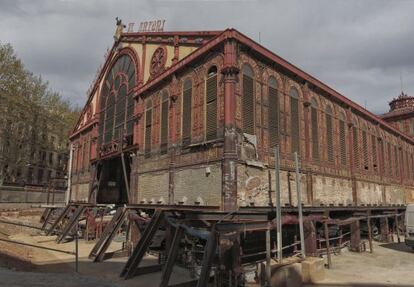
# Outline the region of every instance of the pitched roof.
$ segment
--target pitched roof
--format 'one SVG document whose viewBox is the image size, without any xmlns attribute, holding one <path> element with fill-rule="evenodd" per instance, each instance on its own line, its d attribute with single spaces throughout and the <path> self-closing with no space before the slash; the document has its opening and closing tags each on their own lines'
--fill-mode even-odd
<svg viewBox="0 0 414 287">
<path fill-rule="evenodd" d="M 277 65 L 316 87 L 333 97 L 333 99 L 351 108 L 356 112 L 365 116 L 370 120 L 376 122 L 386 129 L 403 138 L 412 143 L 414 143 L 413 139 L 392 126 L 378 116 L 367 110 L 358 104 L 347 98 L 335 90 L 274 53 L 233 28 L 227 29 L 204 45 L 176 63 L 157 77 L 149 81 L 142 86 L 137 88 L 137 92 L 141 93 L 150 89 L 175 73 L 186 67 L 186 65 L 203 55 L 211 49 L 221 44 L 226 40 L 232 39 L 249 48 L 251 52 L 255 53 Z"/>
<path fill-rule="evenodd" d="M 157 32 L 135 33 L 124 33 L 121 38 L 130 36 L 138 38 L 145 35 L 172 35 L 180 33 L 186 33 L 199 36 L 204 35 L 212 37 L 197 49 L 167 69 L 162 73 L 156 77 L 148 81 L 144 85 L 135 88 L 136 92 L 140 94 L 155 87 L 163 81 L 170 77 L 175 73 L 183 69 L 190 63 L 198 59 L 207 53 L 212 49 L 222 44 L 227 40 L 235 40 L 241 44 L 249 48 L 251 52 L 287 71 L 295 75 L 305 81 L 330 95 L 336 101 L 349 107 L 359 114 L 363 115 L 372 121 L 376 122 L 384 128 L 403 138 L 413 144 L 414 140 L 397 129 L 392 126 L 380 117 L 365 109 L 363 107 L 347 98 L 335 90 L 269 50 L 233 28 L 229 28 L 221 32 L 217 31 L 203 32 Z M 104 66 L 99 77 L 102 77 L 103 72 L 109 61 L 107 61 Z M 114 52 L 116 46 L 114 44 L 110 53 Z"/>
</svg>

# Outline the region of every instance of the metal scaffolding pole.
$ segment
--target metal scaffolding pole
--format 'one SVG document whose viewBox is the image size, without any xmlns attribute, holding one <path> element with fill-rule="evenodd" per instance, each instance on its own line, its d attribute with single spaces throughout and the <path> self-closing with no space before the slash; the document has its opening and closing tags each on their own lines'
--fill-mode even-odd
<svg viewBox="0 0 414 287">
<path fill-rule="evenodd" d="M 73 152 L 73 144 L 70 144 L 69 161 L 68 165 L 67 184 L 67 189 L 65 195 L 65 204 L 67 205 L 71 199 L 71 176 L 72 170 Z"/>
<path fill-rule="evenodd" d="M 275 193 L 276 200 L 276 209 L 277 231 L 277 251 L 278 249 L 277 256 L 278 262 L 281 263 L 282 259 L 282 224 L 281 205 L 280 184 L 280 164 L 279 145 L 277 145 L 275 149 L 275 186 L 276 194 Z"/>
<path fill-rule="evenodd" d="M 301 187 L 299 169 L 299 164 L 298 153 L 296 152 L 294 153 L 296 172 L 296 181 L 297 201 L 299 220 L 300 240 L 301 244 L 301 250 L 302 256 L 304 259 L 306 255 L 305 248 L 304 236 L 303 221 L 302 205 L 301 194 Z"/>
</svg>

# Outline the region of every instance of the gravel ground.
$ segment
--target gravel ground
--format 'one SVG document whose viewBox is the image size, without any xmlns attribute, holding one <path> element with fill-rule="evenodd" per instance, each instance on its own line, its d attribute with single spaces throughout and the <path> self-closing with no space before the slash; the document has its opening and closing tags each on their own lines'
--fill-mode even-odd
<svg viewBox="0 0 414 287">
<path fill-rule="evenodd" d="M 119 275 L 127 258 L 116 258 L 97 264 L 90 261 L 87 256 L 93 246 L 92 242 L 80 241 L 79 249 L 81 253 L 79 267 L 80 274 L 74 273 L 74 263 L 72 255 L 65 254 L 22 246 L 0 241 L 0 286 L 23 287 L 35 286 L 42 287 L 50 286 L 69 287 L 96 286 L 103 287 L 112 286 L 116 287 L 126 286 L 143 287 L 158 286 L 161 276 L 160 272 L 144 275 L 128 280 L 123 280 Z M 344 252 L 340 255 L 332 257 L 332 268 L 326 271 L 326 278 L 315 286 L 328 286 L 343 287 L 396 286 L 403 287 L 414 286 L 414 252 L 403 243 L 393 243 L 383 244 L 374 242 L 374 253 L 365 252 L 361 253 Z M 61 250 L 74 251 L 74 243 L 57 244 L 54 240 L 55 237 L 47 237 L 41 234 L 36 230 L 4 224 L 0 224 L 0 238 L 9 239 Z M 0 219 L 17 221 L 31 225 L 38 225 L 38 218 L 30 215 L 22 216 L 3 216 Z M 181 268 L 175 267 L 170 284 L 190 280 L 188 271 Z M 151 265 L 156 263 L 156 258 L 149 256 L 142 263 Z M 119 243 L 111 245 L 111 251 L 120 248 Z"/>
<path fill-rule="evenodd" d="M 93 286 L 106 287 L 119 287 L 124 286 L 114 283 L 109 283 L 105 281 L 94 278 L 81 275 L 73 274 L 51 273 L 40 273 L 19 271 L 15 271 L 8 269 L 0 268 L 0 277 L 1 279 L 0 286 L 17 287 L 49 287 L 53 286 L 66 287 L 89 287 Z"/>
<path fill-rule="evenodd" d="M 388 243 L 386 244 L 374 242 L 374 253 L 364 252 L 365 253 L 344 252 L 340 255 L 332 257 L 332 268 L 326 271 L 326 279 L 316 286 L 351 286 L 356 287 L 381 286 L 414 286 L 414 253 L 411 248 L 407 247 L 404 242 L 400 243 Z"/>
</svg>

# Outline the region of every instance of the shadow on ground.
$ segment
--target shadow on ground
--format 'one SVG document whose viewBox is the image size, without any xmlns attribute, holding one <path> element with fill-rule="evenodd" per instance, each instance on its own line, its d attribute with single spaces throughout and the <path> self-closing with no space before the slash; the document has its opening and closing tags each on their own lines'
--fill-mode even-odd
<svg viewBox="0 0 414 287">
<path fill-rule="evenodd" d="M 305 285 L 305 287 L 317 286 L 324 287 L 388 287 L 392 286 L 399 287 L 413 287 L 414 285 L 414 283 L 409 285 L 403 284 L 391 284 L 387 283 L 381 284 L 377 283 L 373 284 L 367 283 L 320 283 L 322 284 L 309 285 Z"/>
<path fill-rule="evenodd" d="M 414 252 L 412 248 L 408 246 L 403 242 L 399 243 L 392 243 L 380 244 L 380 246 L 385 248 L 397 251 L 411 253 L 414 255 Z M 414 282 L 413 285 L 411 286 L 414 286 Z M 414 261 L 414 258 L 413 259 Z"/>
</svg>

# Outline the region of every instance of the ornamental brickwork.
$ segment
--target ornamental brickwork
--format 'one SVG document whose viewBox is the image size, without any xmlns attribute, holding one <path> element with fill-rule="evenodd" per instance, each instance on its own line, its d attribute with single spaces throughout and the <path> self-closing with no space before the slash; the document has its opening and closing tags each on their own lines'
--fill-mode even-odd
<svg viewBox="0 0 414 287">
<path fill-rule="evenodd" d="M 281 159 L 281 180 L 283 204 L 295 205 L 295 192 L 293 152 L 298 151 L 301 163 L 301 181 L 304 205 L 339 205 L 398 204 L 412 201 L 414 193 L 414 140 L 374 115 L 236 31 L 231 29 L 220 32 L 160 32 L 156 35 L 143 33 L 124 33 L 114 47 L 91 94 L 85 111 L 71 137 L 74 156 L 72 168 L 73 200 L 97 201 L 126 200 L 131 203 L 162 204 L 213 205 L 225 210 L 233 210 L 246 205 L 267 206 L 274 193 L 274 145 L 279 144 Z M 100 133 L 112 128 L 112 123 L 102 114 L 119 113 L 99 104 L 105 78 L 116 63 L 117 53 L 127 48 L 134 53 L 131 61 L 135 64 L 137 85 L 133 90 L 133 132 L 131 140 L 117 147 L 109 154 L 99 153 L 100 144 L 96 140 Z M 410 105 L 405 98 L 392 103 L 393 110 Z M 127 128 L 128 120 L 119 118 L 113 124 L 122 132 L 122 124 Z M 113 101 L 124 101 L 118 95 Z M 112 192 L 118 192 L 120 196 L 113 196 Z"/>
</svg>

